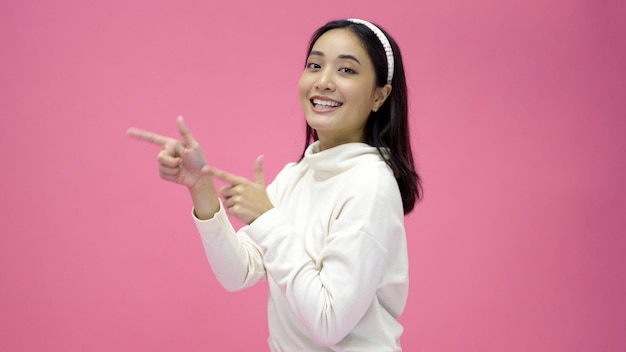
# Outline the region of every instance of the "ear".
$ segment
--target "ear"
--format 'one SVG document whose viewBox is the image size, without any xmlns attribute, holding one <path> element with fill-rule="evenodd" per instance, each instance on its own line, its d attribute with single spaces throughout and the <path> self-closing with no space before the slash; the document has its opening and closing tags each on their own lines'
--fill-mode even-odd
<svg viewBox="0 0 626 352">
<path fill-rule="evenodd" d="M 390 94 L 392 90 L 392 86 L 389 84 L 384 85 L 386 86 L 381 87 L 377 87 L 374 93 L 376 95 L 375 96 L 372 107 L 372 111 L 376 112 L 384 103 Z"/>
</svg>

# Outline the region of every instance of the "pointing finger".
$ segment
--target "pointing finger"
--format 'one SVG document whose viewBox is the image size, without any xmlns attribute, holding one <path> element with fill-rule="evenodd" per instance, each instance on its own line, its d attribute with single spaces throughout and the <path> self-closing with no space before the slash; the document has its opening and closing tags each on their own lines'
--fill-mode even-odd
<svg viewBox="0 0 626 352">
<path fill-rule="evenodd" d="M 246 178 L 242 177 L 220 170 L 212 168 L 208 169 L 208 173 L 217 178 L 233 185 L 244 183 L 249 181 Z"/>
<path fill-rule="evenodd" d="M 168 137 L 162 136 L 154 133 L 139 129 L 135 128 L 129 128 L 127 131 L 127 135 L 134 138 L 145 141 L 162 146 L 164 146 L 171 139 Z"/>
</svg>

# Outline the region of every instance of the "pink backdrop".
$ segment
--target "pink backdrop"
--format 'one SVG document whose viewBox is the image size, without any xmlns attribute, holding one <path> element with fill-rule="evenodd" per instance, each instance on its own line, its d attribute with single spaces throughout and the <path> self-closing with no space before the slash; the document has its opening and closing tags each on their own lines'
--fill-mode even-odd
<svg viewBox="0 0 626 352">
<path fill-rule="evenodd" d="M 233 294 L 224 292 L 212 275 L 190 217 L 190 200 L 185 190 L 158 179 L 155 159 L 158 148 L 126 138 L 125 131 L 130 125 L 175 135 L 175 117 L 183 114 L 214 165 L 250 177 L 256 155 L 266 154 L 266 179 L 271 180 L 284 163 L 296 159 L 301 151 L 304 125 L 296 90 L 309 35 L 328 19 L 356 16 L 382 23 L 403 48 L 410 90 L 414 145 L 425 182 L 426 198 L 407 219 L 411 261 L 411 296 L 403 321 L 407 329 L 402 343 L 406 351 L 626 351 L 626 239 L 626 141 L 626 55 L 625 2 L 592 0 L 444 1 L 277 1 L 272 7 L 261 1 L 5 1 L 0 3 L 0 105 L 2 109 L 0 195 L 0 351 L 266 351 L 266 285 Z"/>
</svg>

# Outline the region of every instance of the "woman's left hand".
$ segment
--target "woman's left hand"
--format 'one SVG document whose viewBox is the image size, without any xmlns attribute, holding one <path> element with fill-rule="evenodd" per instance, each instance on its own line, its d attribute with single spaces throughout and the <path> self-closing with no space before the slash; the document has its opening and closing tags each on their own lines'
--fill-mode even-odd
<svg viewBox="0 0 626 352">
<path fill-rule="evenodd" d="M 235 216 L 237 219 L 247 224 L 251 224 L 255 220 L 264 213 L 274 207 L 267 195 L 263 174 L 263 156 L 259 156 L 255 163 L 255 174 L 254 181 L 221 170 L 209 168 L 209 174 L 215 177 L 231 184 L 231 186 L 225 187 L 221 187 L 219 190 L 220 195 L 224 197 L 224 206 L 228 214 Z"/>
</svg>

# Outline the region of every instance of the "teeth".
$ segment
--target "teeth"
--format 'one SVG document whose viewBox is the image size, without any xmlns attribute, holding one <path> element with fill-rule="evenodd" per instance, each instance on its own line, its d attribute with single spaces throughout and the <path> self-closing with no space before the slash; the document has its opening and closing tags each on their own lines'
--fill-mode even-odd
<svg viewBox="0 0 626 352">
<path fill-rule="evenodd" d="M 341 105 L 341 103 L 333 101 L 317 99 L 313 99 L 313 104 L 316 105 L 326 107 L 337 107 Z"/>
</svg>

